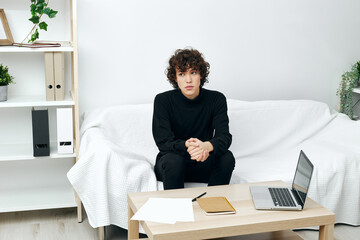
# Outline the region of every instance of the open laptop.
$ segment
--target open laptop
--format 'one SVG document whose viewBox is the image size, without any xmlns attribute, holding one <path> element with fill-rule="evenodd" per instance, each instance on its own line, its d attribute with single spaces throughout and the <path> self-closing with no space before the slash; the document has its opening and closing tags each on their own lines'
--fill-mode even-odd
<svg viewBox="0 0 360 240">
<path fill-rule="evenodd" d="M 300 154 L 292 185 L 292 188 L 288 188 L 263 186 L 250 186 L 250 189 L 255 207 L 256 209 L 261 210 L 301 210 L 304 208 L 305 202 L 311 179 L 313 171 L 313 165 L 307 157 L 303 151 L 301 151 Z"/>
</svg>

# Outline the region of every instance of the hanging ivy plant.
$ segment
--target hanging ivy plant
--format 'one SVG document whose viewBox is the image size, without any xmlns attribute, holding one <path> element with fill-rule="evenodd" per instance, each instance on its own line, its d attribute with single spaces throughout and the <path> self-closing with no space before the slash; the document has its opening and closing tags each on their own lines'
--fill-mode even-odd
<svg viewBox="0 0 360 240">
<path fill-rule="evenodd" d="M 32 17 L 29 19 L 34 25 L 30 32 L 22 42 L 23 44 L 28 38 L 28 43 L 32 43 L 37 39 L 39 38 L 39 29 L 47 31 L 48 24 L 44 21 L 41 19 L 44 14 L 48 16 L 50 18 L 55 18 L 55 17 L 58 12 L 48 7 L 49 1 L 50 0 L 30 0 L 31 2 L 30 9 Z"/>
<path fill-rule="evenodd" d="M 353 119 L 353 89 L 358 85 L 360 74 L 360 60 L 353 65 L 352 66 L 351 71 L 347 72 L 345 72 L 342 76 L 342 78 L 338 89 L 336 94 L 339 96 L 340 103 L 340 107 L 339 111 L 346 114 L 347 115 L 352 119 Z"/>
</svg>

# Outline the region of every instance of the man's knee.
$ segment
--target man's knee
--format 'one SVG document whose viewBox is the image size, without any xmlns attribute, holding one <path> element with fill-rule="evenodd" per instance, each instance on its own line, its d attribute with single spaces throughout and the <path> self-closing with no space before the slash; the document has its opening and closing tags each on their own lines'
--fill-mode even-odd
<svg viewBox="0 0 360 240">
<path fill-rule="evenodd" d="M 185 166 L 185 162 L 183 157 L 175 153 L 168 153 L 161 157 L 161 166 L 162 170 L 171 170 L 175 169 L 178 171 L 184 168 Z"/>
<path fill-rule="evenodd" d="M 156 168 L 155 166 L 155 172 L 158 180 L 163 181 L 165 191 L 167 189 L 172 189 L 183 188 L 184 186 L 185 164 L 185 159 L 181 156 L 177 154 L 173 153 L 167 153 L 159 159 L 159 163 L 158 161 Z"/>
<path fill-rule="evenodd" d="M 225 170 L 225 169 L 232 172 L 235 167 L 235 159 L 231 151 L 227 151 L 227 152 L 223 154 L 223 155 L 218 158 L 218 163 L 219 167 Z"/>
<path fill-rule="evenodd" d="M 219 156 L 215 159 L 214 160 L 212 168 L 212 172 L 209 181 L 209 186 L 222 185 L 224 185 L 229 184 L 235 165 L 235 159 L 233 155 L 230 151 L 227 151 L 227 152 L 220 156 Z"/>
</svg>

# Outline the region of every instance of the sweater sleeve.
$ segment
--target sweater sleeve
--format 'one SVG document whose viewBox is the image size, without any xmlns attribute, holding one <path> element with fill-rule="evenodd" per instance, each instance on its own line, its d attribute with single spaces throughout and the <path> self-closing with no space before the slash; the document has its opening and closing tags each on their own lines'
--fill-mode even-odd
<svg viewBox="0 0 360 240">
<path fill-rule="evenodd" d="M 227 113 L 227 104 L 225 96 L 222 93 L 219 98 L 215 101 L 214 110 L 214 115 L 213 119 L 212 126 L 215 131 L 215 135 L 214 136 L 210 141 L 213 146 L 214 149 L 212 154 L 216 155 L 217 156 L 224 154 L 229 148 L 231 144 L 232 140 L 232 136 L 229 131 L 229 119 Z"/>
<path fill-rule="evenodd" d="M 185 140 L 176 139 L 171 127 L 170 117 L 169 110 L 168 101 L 159 95 L 155 97 L 154 103 L 153 120 L 152 127 L 152 131 L 155 142 L 160 152 L 173 152 L 185 156 L 187 153 L 185 145 Z"/>
</svg>

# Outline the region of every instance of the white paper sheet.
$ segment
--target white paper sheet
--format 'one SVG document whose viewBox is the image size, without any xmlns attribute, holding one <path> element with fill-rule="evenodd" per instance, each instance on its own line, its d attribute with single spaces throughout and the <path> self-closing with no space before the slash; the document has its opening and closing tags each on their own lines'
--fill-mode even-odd
<svg viewBox="0 0 360 240">
<path fill-rule="evenodd" d="M 130 220 L 141 220 L 162 223 L 170 224 L 174 224 L 178 221 L 185 222 L 190 221 L 194 221 L 194 216 L 192 202 L 190 198 L 150 198 L 134 215 Z"/>
</svg>

